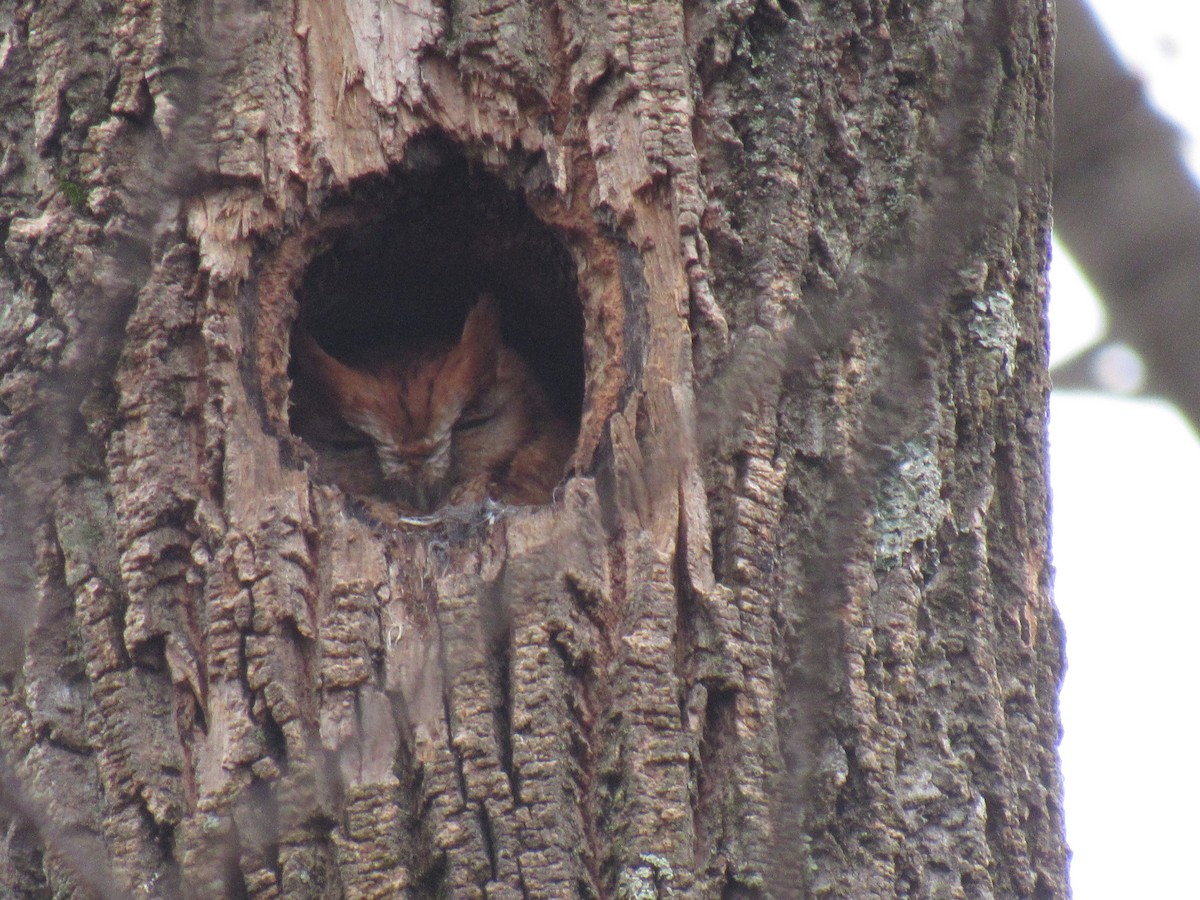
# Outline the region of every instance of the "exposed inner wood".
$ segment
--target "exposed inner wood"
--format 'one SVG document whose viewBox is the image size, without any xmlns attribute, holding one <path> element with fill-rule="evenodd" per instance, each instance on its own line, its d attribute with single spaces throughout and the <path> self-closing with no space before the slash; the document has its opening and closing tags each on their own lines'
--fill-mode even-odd
<svg viewBox="0 0 1200 900">
<path fill-rule="evenodd" d="M 343 2 L 175 7 L 131 3 L 79 17 L 65 0 L 21 6 L 0 44 L 6 173 L 1 288 L 14 299 L 0 322 L 0 489 L 15 495 L 27 607 L 0 681 L 0 742 L 24 797 L 3 845 L 13 891 L 86 896 L 492 897 L 1065 896 L 1065 859 L 1055 745 L 1062 640 L 1050 600 L 1045 472 L 1045 284 L 1052 17 L 1045 2 L 886 4 Z M 508 339 L 580 427 L 571 475 L 551 503 L 396 522 L 322 477 L 289 411 L 292 334 L 298 323 L 347 356 L 411 328 L 434 339 L 458 328 L 481 287 L 500 298 Z"/>
</svg>

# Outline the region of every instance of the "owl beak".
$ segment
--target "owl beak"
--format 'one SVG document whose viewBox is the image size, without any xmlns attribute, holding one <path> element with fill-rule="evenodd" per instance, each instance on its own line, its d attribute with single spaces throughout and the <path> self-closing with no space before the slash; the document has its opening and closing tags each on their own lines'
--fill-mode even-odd
<svg viewBox="0 0 1200 900">
<path fill-rule="evenodd" d="M 429 512 L 432 505 L 430 493 L 426 484 L 422 481 L 418 480 L 413 487 L 413 495 L 414 505 L 423 512 Z"/>
</svg>

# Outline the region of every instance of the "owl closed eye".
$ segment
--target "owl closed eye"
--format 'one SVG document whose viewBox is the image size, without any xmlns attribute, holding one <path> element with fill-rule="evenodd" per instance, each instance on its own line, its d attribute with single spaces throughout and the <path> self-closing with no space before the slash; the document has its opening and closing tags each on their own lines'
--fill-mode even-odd
<svg viewBox="0 0 1200 900">
<path fill-rule="evenodd" d="M 351 367 L 328 354 L 308 335 L 298 334 L 297 354 L 304 374 L 315 382 L 334 415 L 370 440 L 389 491 L 396 501 L 418 512 L 429 512 L 447 503 L 478 502 L 489 496 L 508 503 L 546 503 L 564 472 L 575 439 L 571 428 L 553 409 L 523 358 L 502 342 L 496 302 L 485 293 L 468 314 L 457 343 L 420 348 L 401 348 L 368 368 Z"/>
</svg>

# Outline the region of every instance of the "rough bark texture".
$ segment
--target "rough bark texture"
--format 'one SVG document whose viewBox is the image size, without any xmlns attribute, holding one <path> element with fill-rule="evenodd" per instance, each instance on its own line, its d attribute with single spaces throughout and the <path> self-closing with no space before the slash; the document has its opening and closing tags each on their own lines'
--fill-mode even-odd
<svg viewBox="0 0 1200 900">
<path fill-rule="evenodd" d="M 1045 284 L 1052 21 L 1045 2 L 517 2 L 51 3 L 0 6 L 3 255 L 0 259 L 0 440 L 6 601 L 0 727 L 6 807 L 0 883 L 18 895 L 378 897 L 1065 897 L 1056 697 L 1063 658 L 1047 560 Z M 313 476 L 318 456 L 289 416 L 289 335 L 299 316 L 346 344 L 382 327 L 436 334 L 482 284 L 500 298 L 512 342 L 581 420 L 572 473 L 551 505 L 402 520 Z"/>
</svg>

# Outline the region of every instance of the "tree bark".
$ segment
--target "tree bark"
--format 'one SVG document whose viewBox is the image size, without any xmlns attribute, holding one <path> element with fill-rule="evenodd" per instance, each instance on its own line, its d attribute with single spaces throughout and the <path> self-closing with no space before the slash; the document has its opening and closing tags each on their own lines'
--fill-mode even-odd
<svg viewBox="0 0 1200 900">
<path fill-rule="evenodd" d="M 1063 639 L 1050 597 L 1046 473 L 1046 297 L 1052 20 L 1047 2 L 520 2 L 74 3 L 3 4 L 0 381 L 5 613 L 0 711 L 5 833 L 0 883 L 19 896 L 560 897 L 1066 897 L 1056 707 Z M 462 313 L 478 286 L 500 298 L 508 338 L 580 426 L 569 476 L 547 506 L 450 509 L 407 517 L 332 472 L 291 395 L 290 334 L 307 323 L 347 347 L 387 328 L 429 338 Z"/>
</svg>

